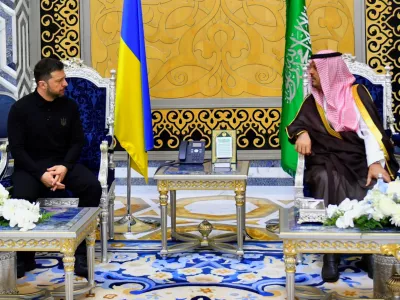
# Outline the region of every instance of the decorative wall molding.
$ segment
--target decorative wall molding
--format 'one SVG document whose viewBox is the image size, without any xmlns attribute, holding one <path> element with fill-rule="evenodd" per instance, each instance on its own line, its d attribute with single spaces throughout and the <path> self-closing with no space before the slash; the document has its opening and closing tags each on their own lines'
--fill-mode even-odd
<svg viewBox="0 0 400 300">
<path fill-rule="evenodd" d="M 398 43 L 400 39 L 399 21 L 398 16 L 400 12 L 400 0 L 366 0 L 366 15 L 367 63 L 379 73 L 385 73 L 384 67 L 388 65 L 392 67 L 392 83 L 393 105 L 393 112 L 396 119 L 395 127 L 396 131 L 400 131 L 400 63 L 399 59 L 400 53 Z"/>
<path fill-rule="evenodd" d="M 18 99 L 29 92 L 29 83 L 30 65 L 29 55 L 30 51 L 29 46 L 29 0 L 17 0 L 15 1 L 4 1 L 0 2 L 0 91 L 10 93 Z"/>
<path fill-rule="evenodd" d="M 79 4 L 79 0 L 41 0 L 40 5 L 41 46 L 41 57 L 55 57 L 62 60 L 74 57 L 80 58 L 80 25 Z"/>
<path fill-rule="evenodd" d="M 278 136 L 281 112 L 281 108 L 219 108 L 217 109 L 177 109 L 153 110 L 152 114 L 153 118 L 153 128 L 155 145 L 154 150 L 177 150 L 181 140 L 205 140 L 207 150 L 211 148 L 211 142 L 212 130 L 219 129 L 232 129 L 237 131 L 237 150 L 271 150 L 279 148 L 279 136 Z"/>
<path fill-rule="evenodd" d="M 184 101 L 188 99 L 235 99 L 264 98 L 267 104 L 269 99 L 264 97 L 280 97 L 281 93 L 285 35 L 285 1 L 268 0 L 262 1 L 237 0 L 165 1 L 143 0 L 142 3 L 151 99 L 172 99 Z M 328 48 L 354 54 L 354 0 L 307 0 L 313 46 L 314 51 Z M 90 6 L 91 16 L 91 28 L 92 52 L 92 65 L 100 74 L 107 75 L 112 68 L 117 68 L 120 27 L 123 0 L 91 0 Z"/>
</svg>

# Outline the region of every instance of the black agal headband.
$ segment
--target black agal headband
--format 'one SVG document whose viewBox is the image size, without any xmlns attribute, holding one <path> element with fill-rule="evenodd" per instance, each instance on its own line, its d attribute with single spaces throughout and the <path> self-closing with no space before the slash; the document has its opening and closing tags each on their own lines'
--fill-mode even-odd
<svg viewBox="0 0 400 300">
<path fill-rule="evenodd" d="M 319 59 L 328 58 L 337 57 L 342 55 L 342 53 L 338 52 L 333 52 L 333 53 L 317 54 L 313 54 L 311 55 L 311 59 Z"/>
</svg>

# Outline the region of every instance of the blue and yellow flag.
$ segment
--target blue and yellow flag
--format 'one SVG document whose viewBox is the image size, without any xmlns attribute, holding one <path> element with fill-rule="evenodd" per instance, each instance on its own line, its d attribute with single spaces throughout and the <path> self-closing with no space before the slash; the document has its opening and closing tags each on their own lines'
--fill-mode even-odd
<svg viewBox="0 0 400 300">
<path fill-rule="evenodd" d="M 122 147 L 129 153 L 131 160 L 131 166 L 148 180 L 148 164 L 147 151 L 151 150 L 154 146 L 152 127 L 152 120 L 147 70 L 143 22 L 141 4 L 141 0 L 124 0 L 119 54 L 116 93 L 115 126 L 115 134 Z"/>
</svg>

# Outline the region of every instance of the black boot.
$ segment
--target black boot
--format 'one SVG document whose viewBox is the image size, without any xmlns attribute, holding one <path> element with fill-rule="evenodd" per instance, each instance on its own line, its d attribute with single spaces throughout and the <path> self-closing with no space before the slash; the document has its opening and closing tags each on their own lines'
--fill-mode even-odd
<svg viewBox="0 0 400 300">
<path fill-rule="evenodd" d="M 340 262 L 340 256 L 337 254 L 325 254 L 323 258 L 323 266 L 321 274 L 322 278 L 325 282 L 335 282 L 339 279 L 339 275 L 338 266 Z"/>
<path fill-rule="evenodd" d="M 88 279 L 88 274 L 87 255 L 85 254 L 76 254 L 75 257 L 75 274 L 78 276 Z"/>
<path fill-rule="evenodd" d="M 17 278 L 20 278 L 24 276 L 26 271 L 27 272 L 31 271 L 36 268 L 35 257 L 35 252 L 17 252 Z"/>
<path fill-rule="evenodd" d="M 25 271 L 28 272 L 33 270 L 36 269 L 35 254 L 35 252 L 25 252 L 24 255 L 25 267 Z"/>
<path fill-rule="evenodd" d="M 367 272 L 369 278 L 372 279 L 373 279 L 373 272 L 374 266 L 373 255 L 371 254 L 363 254 L 360 261 L 356 262 L 356 264 L 355 265 L 362 270 L 366 272 Z"/>
<path fill-rule="evenodd" d="M 25 274 L 25 266 L 24 261 L 20 260 L 17 260 L 17 278 L 22 278 Z"/>
<path fill-rule="evenodd" d="M 84 240 L 77 248 L 75 254 L 75 274 L 78 276 L 83 277 L 87 279 L 88 277 L 88 269 L 87 258 L 86 243 Z"/>
</svg>

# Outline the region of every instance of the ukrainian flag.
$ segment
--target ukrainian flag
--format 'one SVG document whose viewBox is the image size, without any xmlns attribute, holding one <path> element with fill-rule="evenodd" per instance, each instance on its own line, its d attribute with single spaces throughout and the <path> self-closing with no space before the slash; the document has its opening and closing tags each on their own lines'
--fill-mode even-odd
<svg viewBox="0 0 400 300">
<path fill-rule="evenodd" d="M 129 153 L 131 166 L 148 180 L 148 164 L 147 151 L 151 150 L 154 146 L 152 127 L 152 121 L 146 59 L 142 12 L 140 0 L 124 0 L 119 54 L 116 93 L 115 126 L 115 134 L 122 147 Z"/>
</svg>

